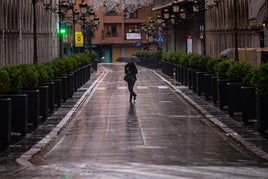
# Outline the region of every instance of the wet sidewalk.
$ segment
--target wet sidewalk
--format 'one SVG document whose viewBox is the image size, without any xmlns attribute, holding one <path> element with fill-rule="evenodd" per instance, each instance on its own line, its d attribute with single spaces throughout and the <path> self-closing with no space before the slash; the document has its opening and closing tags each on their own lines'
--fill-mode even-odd
<svg viewBox="0 0 268 179">
<path fill-rule="evenodd" d="M 189 90 L 184 86 L 172 86 L 172 80 L 158 71 L 153 71 L 139 66 L 138 80 L 135 87 L 138 96 L 136 102 L 131 104 L 128 101 L 128 92 L 126 84 L 123 80 L 123 65 L 103 65 L 89 82 L 75 93 L 74 97 L 70 100 L 49 119 L 50 123 L 45 124 L 41 127 L 51 131 L 47 136 L 43 130 L 43 135 L 36 133 L 27 136 L 28 140 L 10 147 L 6 155 L 1 155 L 1 168 L 3 175 L 9 178 L 32 178 L 36 177 L 45 178 L 237 178 L 266 178 L 268 173 L 265 162 L 259 159 L 266 157 L 267 141 L 254 132 L 247 129 L 239 123 L 230 118 L 224 113 Z M 27 144 L 32 138 L 42 140 L 31 148 L 31 144 Z M 14 161 L 7 164 L 10 159 L 16 159 L 22 166 L 14 165 Z M 19 145 L 24 146 L 24 149 L 18 150 Z M 233 146 L 247 154 L 245 155 L 237 150 Z M 55 146 L 50 142 L 58 142 Z M 25 144 L 29 145 L 25 151 Z M 53 117 L 58 119 L 53 121 Z M 229 142 L 233 142 L 232 146 Z"/>
</svg>

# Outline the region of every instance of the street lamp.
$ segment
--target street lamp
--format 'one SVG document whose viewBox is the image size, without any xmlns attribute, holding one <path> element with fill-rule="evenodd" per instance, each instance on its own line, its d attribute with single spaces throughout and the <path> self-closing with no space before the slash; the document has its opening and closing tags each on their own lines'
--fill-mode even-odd
<svg viewBox="0 0 268 179">
<path fill-rule="evenodd" d="M 164 17 L 163 22 L 162 24 L 165 29 L 165 34 L 166 38 L 165 36 L 166 46 L 166 52 L 168 52 L 168 39 L 167 41 L 168 37 L 168 25 L 167 25 L 170 18 L 170 13 L 168 9 L 164 9 L 163 14 L 163 19 Z"/>
<path fill-rule="evenodd" d="M 52 0 L 44 0 L 44 3 L 43 3 L 46 9 L 46 10 L 50 10 L 54 13 L 58 14 L 59 16 L 59 21 L 58 25 L 59 31 L 59 56 L 62 57 L 62 52 L 63 36 L 66 31 L 62 32 L 62 28 L 66 28 L 66 26 L 63 26 L 62 21 L 63 21 L 65 17 L 65 13 L 69 10 L 72 9 L 73 14 L 74 12 L 74 7 L 76 3 L 76 0 L 58 0 L 58 6 L 56 7 L 52 7 Z M 74 27 L 73 27 L 74 29 L 76 28 Z M 73 15 L 74 17 L 74 14 Z"/>
<path fill-rule="evenodd" d="M 80 19 L 82 21 L 82 25 L 81 26 L 83 35 L 86 40 L 87 43 L 86 44 L 88 49 L 90 49 L 90 47 L 94 31 L 98 29 L 99 23 L 99 17 L 95 15 L 95 13 L 93 9 L 90 9 L 89 11 L 89 7 L 83 0 L 82 3 L 79 5 L 82 16 Z M 87 21 L 86 17 L 89 17 L 89 21 Z M 85 40 L 84 42 L 84 47 L 85 45 Z"/>
<path fill-rule="evenodd" d="M 33 8 L 33 39 L 34 39 L 33 43 L 34 47 L 33 62 L 34 64 L 38 63 L 37 48 L 37 26 L 36 22 L 37 24 L 36 19 L 36 6 L 37 0 L 32 0 Z"/>
<path fill-rule="evenodd" d="M 234 34 L 235 38 L 234 36 L 235 40 L 235 59 L 233 60 L 238 61 L 239 57 L 238 56 L 238 32 L 237 17 L 238 19 L 237 14 L 237 2 L 238 1 L 234 0 L 234 19 L 235 17 L 234 22 Z"/>
</svg>

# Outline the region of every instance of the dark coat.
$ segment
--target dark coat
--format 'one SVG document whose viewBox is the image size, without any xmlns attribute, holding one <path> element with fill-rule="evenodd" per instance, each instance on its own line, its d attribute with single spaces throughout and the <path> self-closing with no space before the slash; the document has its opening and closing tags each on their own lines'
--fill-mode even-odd
<svg viewBox="0 0 268 179">
<path fill-rule="evenodd" d="M 138 72 L 135 64 L 133 63 L 127 63 L 125 66 L 125 74 L 127 74 L 136 75 Z"/>
<path fill-rule="evenodd" d="M 125 66 L 125 74 L 128 74 L 133 75 L 135 80 L 137 79 L 136 76 L 136 75 L 138 72 L 138 71 L 135 64 L 133 63 L 127 63 Z"/>
</svg>

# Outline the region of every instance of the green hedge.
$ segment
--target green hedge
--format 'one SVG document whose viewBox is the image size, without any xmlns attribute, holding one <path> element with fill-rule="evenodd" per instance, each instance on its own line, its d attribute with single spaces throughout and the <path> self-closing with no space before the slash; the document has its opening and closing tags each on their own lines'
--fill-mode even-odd
<svg viewBox="0 0 268 179">
<path fill-rule="evenodd" d="M 35 64 L 27 64 L 11 65 L 0 68 L 0 94 L 14 94 L 19 93 L 23 89 L 30 89 L 43 84 L 50 82 L 57 77 L 67 76 L 69 72 L 71 72 L 81 66 L 89 64 L 93 60 L 95 59 L 97 55 L 94 51 L 86 51 L 84 53 L 74 54 L 69 56 L 56 58 L 48 62 L 41 63 Z"/>
<path fill-rule="evenodd" d="M 258 67 L 254 67 L 251 65 L 244 62 L 237 62 L 230 59 L 209 57 L 200 54 L 194 53 L 187 54 L 186 52 L 175 51 L 177 52 L 162 52 L 162 60 L 178 64 L 182 66 L 202 71 L 207 71 L 210 73 L 215 74 L 221 79 L 225 79 L 229 80 L 233 82 L 238 82 L 243 83 L 248 86 L 254 86 L 257 92 L 268 92 L 268 63 L 263 63 Z M 157 52 L 148 52 L 138 51 L 137 56 L 149 57 L 153 56 L 152 54 Z"/>
</svg>

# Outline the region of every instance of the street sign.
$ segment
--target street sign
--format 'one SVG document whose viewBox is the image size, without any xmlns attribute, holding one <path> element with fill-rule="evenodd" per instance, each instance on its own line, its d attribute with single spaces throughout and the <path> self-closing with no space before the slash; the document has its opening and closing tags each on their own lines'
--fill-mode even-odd
<svg viewBox="0 0 268 179">
<path fill-rule="evenodd" d="M 142 42 L 141 41 L 137 41 L 135 45 L 137 47 L 142 47 Z"/>
<path fill-rule="evenodd" d="M 75 46 L 78 47 L 82 47 L 84 45 L 84 41 L 82 32 L 78 31 L 80 32 L 75 32 Z"/>
<path fill-rule="evenodd" d="M 156 37 L 156 41 L 159 43 L 164 43 L 164 36 L 163 35 L 159 35 Z"/>
</svg>

